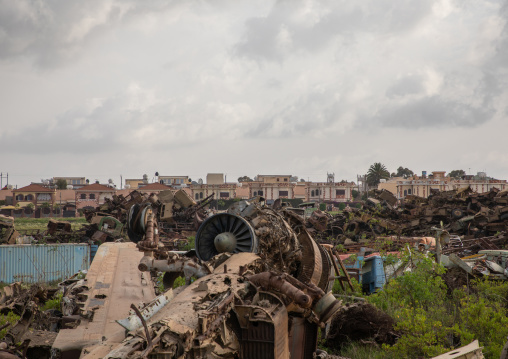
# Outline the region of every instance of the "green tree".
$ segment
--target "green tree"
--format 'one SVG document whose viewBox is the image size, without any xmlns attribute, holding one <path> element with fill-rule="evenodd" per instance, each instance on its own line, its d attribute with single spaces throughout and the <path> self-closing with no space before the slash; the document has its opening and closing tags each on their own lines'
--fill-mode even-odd
<svg viewBox="0 0 508 359">
<path fill-rule="evenodd" d="M 449 177 L 453 178 L 457 178 L 458 179 L 467 174 L 466 173 L 464 170 L 453 170 L 449 173 Z"/>
<path fill-rule="evenodd" d="M 401 166 L 399 166 L 397 170 L 397 173 L 394 174 L 396 175 L 391 177 L 402 177 L 406 178 L 410 177 L 414 175 L 414 172 L 408 169 Z"/>
<path fill-rule="evenodd" d="M 352 190 L 352 193 L 353 199 L 357 199 L 360 195 L 360 192 L 356 190 Z"/>
<path fill-rule="evenodd" d="M 67 187 L 67 181 L 64 179 L 59 179 L 55 182 L 57 189 L 66 189 Z"/>
<path fill-rule="evenodd" d="M 253 181 L 250 177 L 246 176 L 242 176 L 238 178 L 238 182 L 251 182 Z"/>
<path fill-rule="evenodd" d="M 367 183 L 371 186 L 375 186 L 380 183 L 381 178 L 382 179 L 386 179 L 390 177 L 390 174 L 383 163 L 377 162 L 370 166 L 370 167 L 367 173 Z"/>
</svg>

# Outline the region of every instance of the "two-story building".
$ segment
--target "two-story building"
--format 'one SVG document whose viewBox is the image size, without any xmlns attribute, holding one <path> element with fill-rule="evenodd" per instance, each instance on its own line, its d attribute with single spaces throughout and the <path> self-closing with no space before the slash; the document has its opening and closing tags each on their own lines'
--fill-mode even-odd
<svg viewBox="0 0 508 359">
<path fill-rule="evenodd" d="M 485 173 L 480 172 L 475 176 L 464 176 L 460 179 L 456 179 L 445 176 L 446 171 L 433 171 L 428 177 L 424 171 L 421 176 L 414 176 L 407 179 L 401 179 L 397 180 L 396 193 L 394 193 L 399 200 L 409 195 L 413 195 L 425 198 L 429 197 L 433 192 L 442 191 L 446 191 L 463 188 L 471 187 L 472 190 L 478 193 L 489 192 L 493 187 L 502 190 L 507 188 L 507 181 L 494 179 L 487 177 Z M 380 184 L 379 188 L 390 189 Z"/>
<path fill-rule="evenodd" d="M 466 175 L 459 179 L 450 179 L 451 189 L 459 189 L 469 187 L 475 192 L 480 193 L 489 192 L 491 189 L 496 188 L 500 190 L 504 190 L 508 188 L 507 185 L 507 180 L 500 180 L 488 177 L 485 172 L 478 172 L 477 175 Z"/>
<path fill-rule="evenodd" d="M 116 189 L 97 183 L 93 183 L 95 184 L 87 185 L 79 189 L 75 190 L 75 198 L 76 208 L 78 209 L 86 207 L 92 207 L 94 208 L 105 202 L 105 198 L 112 198 L 116 191 Z"/>
<path fill-rule="evenodd" d="M 349 182 L 343 181 L 341 182 L 307 182 L 306 191 L 306 201 L 315 202 L 347 202 L 352 200 L 353 196 L 352 191 L 356 188 L 356 184 L 353 182 Z"/>
<path fill-rule="evenodd" d="M 244 182 L 243 185 L 247 185 L 249 188 L 249 197 L 263 196 L 268 203 L 269 203 L 279 198 L 286 199 L 295 199 L 295 192 L 296 182 L 290 182 L 292 175 L 258 175 L 253 182 Z"/>
<path fill-rule="evenodd" d="M 33 184 L 17 189 L 13 189 L 13 206 L 19 205 L 21 207 L 26 207 L 30 202 L 36 207 L 40 206 L 45 203 L 47 203 L 52 206 L 54 205 L 55 201 L 55 196 L 56 190 L 44 187 L 38 184 Z"/>
<path fill-rule="evenodd" d="M 236 193 L 237 183 L 226 183 L 225 181 L 224 174 L 215 173 L 213 174 L 207 174 L 207 184 L 191 184 L 189 187 L 191 191 L 191 196 L 197 201 L 201 200 L 209 196 L 214 192 L 214 199 L 219 200 L 226 200 L 233 199 L 237 197 Z"/>
</svg>

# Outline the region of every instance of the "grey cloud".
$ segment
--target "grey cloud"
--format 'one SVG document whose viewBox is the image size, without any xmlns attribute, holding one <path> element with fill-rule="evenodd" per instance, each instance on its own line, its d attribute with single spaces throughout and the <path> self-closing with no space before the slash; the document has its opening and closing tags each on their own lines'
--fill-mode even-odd
<svg viewBox="0 0 508 359">
<path fill-rule="evenodd" d="M 394 84 L 386 91 L 386 96 L 390 98 L 401 97 L 408 95 L 418 94 L 423 92 L 424 88 L 423 83 L 423 78 L 418 75 L 410 75 L 404 77 L 400 79 Z"/>
<path fill-rule="evenodd" d="M 313 91 L 280 109 L 274 113 L 266 116 L 251 130 L 246 133 L 247 137 L 276 137 L 285 138 L 295 136 L 306 136 L 311 137 L 325 133 L 329 134 L 331 124 L 340 121 L 344 107 L 341 101 L 335 101 L 332 91 Z"/>
<path fill-rule="evenodd" d="M 297 21 L 299 13 L 306 4 L 302 1 L 278 1 L 267 16 L 248 19 L 246 23 L 246 30 L 242 40 L 235 47 L 235 51 L 238 55 L 260 60 L 281 62 L 290 51 L 299 51 L 303 50 L 309 52 L 318 51 L 328 44 L 331 40 L 341 35 L 350 37 L 360 32 L 387 33 L 408 32 L 431 13 L 433 1 L 416 2 L 408 0 L 395 2 L 386 0 L 372 0 L 365 3 L 342 1 L 335 1 L 315 2 L 314 5 L 322 10 L 329 10 L 318 21 L 311 25 L 303 23 L 301 17 Z M 286 47 L 280 45 L 278 37 L 283 30 L 289 34 L 290 42 Z"/>
<path fill-rule="evenodd" d="M 202 145 L 209 141 L 214 142 L 225 137 L 231 139 L 242 136 L 242 131 L 249 126 L 249 120 L 245 114 L 249 111 L 240 105 L 211 102 L 200 100 L 189 104 L 184 98 L 171 98 L 157 101 L 151 92 L 135 87 L 123 92 L 104 100 L 95 100 L 96 104 L 85 106 L 67 111 L 59 115 L 50 123 L 41 123 L 35 124 L 13 134 L 0 134 L 0 151 L 7 151 L 12 154 L 30 154 L 36 152 L 48 154 L 96 154 L 123 151 L 135 151 L 138 146 L 144 152 L 162 150 L 179 150 L 189 146 Z"/>
<path fill-rule="evenodd" d="M 89 0 L 85 1 L 65 0 L 40 1 L 20 0 L 0 0 L 0 59 L 7 60 L 14 58 L 25 57 L 31 60 L 40 68 L 53 68 L 78 59 L 84 53 L 87 43 L 122 21 L 126 21 L 149 12 L 159 12 L 173 6 L 174 2 L 166 2 L 158 0 L 153 0 L 138 2 L 133 0 L 127 1 L 119 1 Z"/>
<path fill-rule="evenodd" d="M 396 127 L 410 129 L 428 128 L 463 127 L 476 127 L 490 120 L 495 112 L 491 109 L 486 109 L 472 106 L 468 104 L 455 101 L 447 101 L 437 96 L 432 96 L 412 101 L 402 106 L 396 106 L 392 105 L 384 108 L 376 114 L 376 116 L 370 121 L 364 121 L 361 125 L 366 126 L 368 122 L 370 125 L 388 127 Z"/>
</svg>

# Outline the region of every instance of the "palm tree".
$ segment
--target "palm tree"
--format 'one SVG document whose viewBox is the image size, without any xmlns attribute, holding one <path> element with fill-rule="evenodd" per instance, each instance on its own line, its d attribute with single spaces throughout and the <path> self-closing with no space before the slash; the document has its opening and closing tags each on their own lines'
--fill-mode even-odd
<svg viewBox="0 0 508 359">
<path fill-rule="evenodd" d="M 367 173 L 367 181 L 368 185 L 373 186 L 377 186 L 375 185 L 379 184 L 381 179 L 386 179 L 390 177 L 390 173 L 382 163 L 377 162 L 370 166 L 370 167 Z"/>
</svg>

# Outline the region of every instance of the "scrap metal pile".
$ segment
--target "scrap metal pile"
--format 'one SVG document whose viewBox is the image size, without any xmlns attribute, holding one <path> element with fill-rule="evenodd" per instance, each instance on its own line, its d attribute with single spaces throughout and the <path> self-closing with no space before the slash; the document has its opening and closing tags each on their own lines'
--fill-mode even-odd
<svg viewBox="0 0 508 359">
<path fill-rule="evenodd" d="M 385 191 L 374 192 L 361 209 L 349 208 L 334 216 L 316 210 L 307 218 L 302 210 L 283 206 L 268 207 L 260 197 L 234 203 L 226 212 L 216 214 L 206 208 L 212 196 L 197 203 L 183 191 L 164 191 L 158 194 L 145 195 L 135 191 L 126 197 L 116 196 L 94 211 L 86 212 L 89 233 L 82 235 L 94 241 L 109 242 L 126 232 L 132 243 L 105 243 L 99 249 L 86 278 L 63 282 L 64 292 L 60 321 L 53 319 L 61 328 L 52 350 L 54 358 L 324 358 L 328 355 L 317 350 L 318 330 L 333 320 L 327 341 L 343 340 L 345 332 L 355 332 L 358 338 L 371 337 L 372 318 L 383 331 L 376 330 L 375 341 L 392 344 L 397 336 L 391 320 L 363 305 L 344 307 L 331 292 L 334 281 L 340 276 L 338 266 L 348 276 L 342 262 L 334 257 L 332 248 L 340 244 L 348 251 L 357 252 L 363 247 L 399 250 L 410 242 L 438 253 L 438 259 L 472 274 L 492 274 L 498 279 L 506 279 L 508 260 L 501 248 L 508 243 L 505 233 L 508 222 L 508 197 L 506 192 L 491 191 L 482 195 L 463 190 L 435 194 L 427 199 L 409 197 L 398 205 L 394 196 Z M 18 347 L 20 338 L 16 337 L 2 347 L 1 354 L 23 357 L 24 347 Z M 195 249 L 183 252 L 182 245 L 190 234 L 195 234 Z M 155 298 L 153 279 L 161 275 L 164 292 Z M 52 225 L 54 233 L 65 229 L 65 225 Z M 186 285 L 172 289 L 181 276 Z M 467 257 L 475 254 L 481 254 L 468 262 Z"/>
<path fill-rule="evenodd" d="M 166 249 L 177 249 L 188 243 L 188 236 L 195 234 L 198 228 L 205 218 L 212 212 L 206 208 L 214 197 L 212 195 L 200 201 L 196 202 L 183 190 L 167 190 L 156 194 L 143 194 L 137 191 L 133 191 L 127 197 L 121 196 L 115 196 L 111 199 L 106 199 L 105 203 L 94 211 L 90 211 L 85 213 L 89 222 L 98 216 L 106 216 L 117 219 L 123 224 L 127 225 L 129 237 L 134 238 L 136 242 L 140 240 L 140 233 L 143 233 L 144 228 L 138 228 L 139 221 L 136 221 L 137 216 L 141 216 L 149 208 L 158 224 L 158 234 L 160 242 L 165 244 Z"/>
<path fill-rule="evenodd" d="M 205 208 L 213 198 L 213 194 L 201 201 L 196 202 L 183 190 L 176 191 L 168 190 L 162 192 L 158 195 L 152 194 L 143 194 L 137 191 L 132 191 L 128 196 L 114 195 L 111 199 L 106 198 L 104 204 L 92 210 L 87 209 L 83 212 L 88 223 L 77 229 L 71 229 L 71 222 L 50 219 L 46 230 L 16 230 L 14 224 L 14 218 L 0 215 L 0 244 L 76 243 L 93 243 L 98 244 L 120 240 L 125 238 L 124 226 L 127 222 L 129 211 L 137 211 L 148 203 L 156 216 L 159 226 L 159 234 L 161 242 L 165 242 L 168 248 L 177 249 L 188 243 L 188 237 L 194 234 L 202 222 L 211 212 Z"/>
<path fill-rule="evenodd" d="M 423 237 L 433 235 L 432 227 L 441 227 L 455 236 L 445 250 L 449 252 L 465 250 L 494 249 L 507 243 L 508 217 L 508 191 L 500 191 L 495 188 L 486 193 L 475 193 L 469 188 L 435 193 L 427 199 L 415 196 L 408 196 L 397 206 L 397 199 L 389 192 L 384 190 L 371 192 L 372 197 L 367 200 L 361 209 L 348 207 L 344 212 L 333 216 L 316 210 L 306 222 L 310 232 L 317 238 L 324 242 L 343 245 L 353 251 L 361 246 L 365 247 L 387 241 L 388 249 L 395 250 L 407 243 L 418 241 Z"/>
<path fill-rule="evenodd" d="M 123 341 L 114 335 L 98 343 L 77 339 L 77 343 L 86 343 L 79 347 L 82 358 L 160 358 L 312 358 L 317 349 L 318 330 L 342 307 L 331 292 L 335 274 L 330 253 L 313 240 L 307 231 L 303 219 L 290 211 L 277 211 L 259 204 L 259 200 L 237 202 L 228 212 L 210 216 L 200 225 L 195 238 L 195 251 L 168 251 L 167 243 L 160 241 L 160 207 L 156 201 L 148 200 L 131 206 L 126 219 L 128 235 L 143 254 L 138 266 L 139 273 L 164 272 L 164 281 L 167 291 L 149 303 L 134 305 L 128 318 L 114 318 L 125 328 Z M 109 305 L 108 296 L 115 293 L 93 294 L 110 287 L 103 279 L 99 286 L 89 274 L 97 271 L 94 261 L 85 281 L 66 290 L 66 302 L 71 304 L 67 314 L 75 313 L 88 314 L 86 327 L 92 327 L 96 321 L 106 319 L 101 315 L 88 316 L 98 309 L 93 307 L 99 301 L 105 306 Z M 186 285 L 172 290 L 173 282 L 179 276 L 186 278 Z M 62 351 L 62 356 L 66 355 L 64 346 L 55 345 Z M 84 333 L 78 327 L 74 338 Z M 120 306 L 116 300 L 113 306 Z"/>
</svg>

